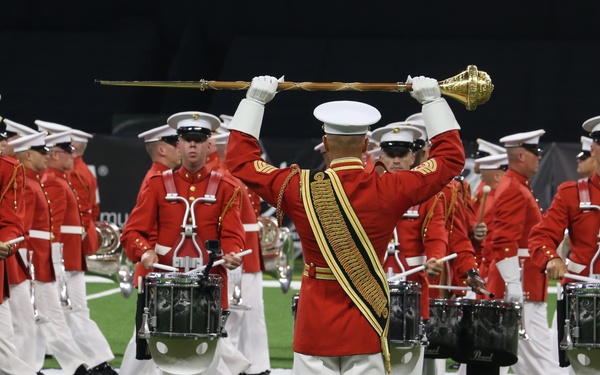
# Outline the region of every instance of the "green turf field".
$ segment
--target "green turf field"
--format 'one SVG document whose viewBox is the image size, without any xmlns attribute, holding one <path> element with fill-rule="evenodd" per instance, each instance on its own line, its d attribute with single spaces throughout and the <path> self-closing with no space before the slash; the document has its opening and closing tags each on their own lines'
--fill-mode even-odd
<svg viewBox="0 0 600 375">
<path fill-rule="evenodd" d="M 115 368 L 120 367 L 124 351 L 133 333 L 135 309 L 135 297 L 126 299 L 119 293 L 92 299 L 88 301 L 92 319 L 97 323 L 110 344 L 115 357 L 111 364 Z M 287 294 L 283 294 L 280 288 L 264 288 L 265 311 L 269 340 L 270 355 L 272 368 L 291 368 L 293 354 L 291 349 L 293 330 L 293 319 L 291 313 L 291 303 L 293 294 L 298 291 L 291 289 Z M 118 288 L 118 283 L 87 283 L 87 296 L 96 294 L 101 292 Z M 550 323 L 554 314 L 555 308 L 555 294 L 549 294 L 548 303 L 548 318 Z M 43 368 L 59 368 L 58 363 L 53 359 L 47 359 Z M 273 280 L 270 276 L 265 276 L 265 280 Z M 297 265 L 296 271 L 301 268 Z M 298 275 L 293 279 L 299 279 Z"/>
</svg>

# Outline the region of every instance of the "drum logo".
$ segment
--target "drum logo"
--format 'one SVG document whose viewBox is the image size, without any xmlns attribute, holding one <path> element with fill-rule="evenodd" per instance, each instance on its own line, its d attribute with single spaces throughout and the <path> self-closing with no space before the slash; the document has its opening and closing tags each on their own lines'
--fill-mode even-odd
<svg viewBox="0 0 600 375">
<path fill-rule="evenodd" d="M 476 350 L 471 354 L 473 354 L 471 358 L 472 361 L 491 362 L 493 361 L 493 354 L 492 352 L 489 356 L 483 355 L 481 351 L 480 350 Z"/>
</svg>

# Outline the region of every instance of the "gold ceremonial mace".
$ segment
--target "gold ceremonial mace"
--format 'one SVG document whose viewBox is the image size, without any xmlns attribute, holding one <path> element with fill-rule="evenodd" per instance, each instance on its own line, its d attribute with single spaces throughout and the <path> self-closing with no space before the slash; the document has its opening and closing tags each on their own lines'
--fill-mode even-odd
<svg viewBox="0 0 600 375">
<path fill-rule="evenodd" d="M 466 70 L 457 75 L 439 82 L 441 93 L 457 100 L 465 105 L 468 110 L 473 110 L 479 105 L 486 103 L 490 97 L 494 87 L 488 74 L 478 70 L 475 65 L 469 65 Z M 405 92 L 412 90 L 412 85 L 401 82 L 393 83 L 364 83 L 356 82 L 352 83 L 334 82 L 281 82 L 278 86 L 278 91 L 300 90 L 309 91 L 374 91 Z M 247 90 L 250 86 L 250 82 L 240 81 L 209 81 L 205 80 L 195 81 L 115 81 L 95 80 L 95 83 L 103 85 L 147 87 L 182 88 L 195 88 L 203 91 L 208 89 L 215 90 Z"/>
</svg>

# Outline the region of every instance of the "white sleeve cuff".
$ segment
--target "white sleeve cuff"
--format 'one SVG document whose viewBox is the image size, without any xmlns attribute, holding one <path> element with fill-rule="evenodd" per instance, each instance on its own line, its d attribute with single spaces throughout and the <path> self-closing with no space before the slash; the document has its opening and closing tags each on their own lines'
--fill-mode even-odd
<svg viewBox="0 0 600 375">
<path fill-rule="evenodd" d="M 444 98 L 439 98 L 422 106 L 422 113 L 428 135 L 430 139 L 442 133 L 452 130 L 460 130 L 460 127 L 456 120 L 452 111 Z"/>
<path fill-rule="evenodd" d="M 228 125 L 228 130 L 236 130 L 247 134 L 257 139 L 259 138 L 260 131 L 264 112 L 264 106 L 254 101 L 247 99 L 242 99 L 231 121 Z"/>
</svg>

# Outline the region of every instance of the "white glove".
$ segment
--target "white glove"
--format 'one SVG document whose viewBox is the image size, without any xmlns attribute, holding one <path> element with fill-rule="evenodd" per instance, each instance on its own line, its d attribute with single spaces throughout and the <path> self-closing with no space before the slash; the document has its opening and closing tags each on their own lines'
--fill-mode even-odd
<svg viewBox="0 0 600 375">
<path fill-rule="evenodd" d="M 64 272 L 64 267 L 62 251 L 62 243 L 51 242 L 52 260 L 54 268 L 55 274 L 57 280 L 64 277 L 65 273 Z"/>
<path fill-rule="evenodd" d="M 246 98 L 250 100 L 254 101 L 262 105 L 264 105 L 269 102 L 273 99 L 276 93 L 279 81 L 275 77 L 269 76 L 259 76 L 252 79 L 251 85 L 246 94 Z"/>
<path fill-rule="evenodd" d="M 520 272 L 518 256 L 515 256 L 495 263 L 498 270 L 506 284 L 505 294 L 504 298 L 509 301 L 523 302 L 523 291 L 520 276 Z"/>
<path fill-rule="evenodd" d="M 438 83 L 438 81 L 432 78 L 421 76 L 413 78 L 409 75 L 406 82 L 408 84 L 412 84 L 412 91 L 410 91 L 410 95 L 414 98 L 421 104 L 427 104 L 432 102 L 441 97 L 441 92 Z"/>
<path fill-rule="evenodd" d="M 487 233 L 487 227 L 485 223 L 481 222 L 476 224 L 473 227 L 473 235 L 474 239 L 480 242 L 483 240 Z"/>
<path fill-rule="evenodd" d="M 246 98 L 242 99 L 231 121 L 228 125 L 228 130 L 236 130 L 247 134 L 257 139 L 259 138 L 264 112 L 264 105 L 273 99 L 277 90 L 278 82 L 283 82 L 283 77 L 278 80 L 270 76 L 260 76 L 253 78 L 251 85 L 246 94 Z"/>
</svg>

